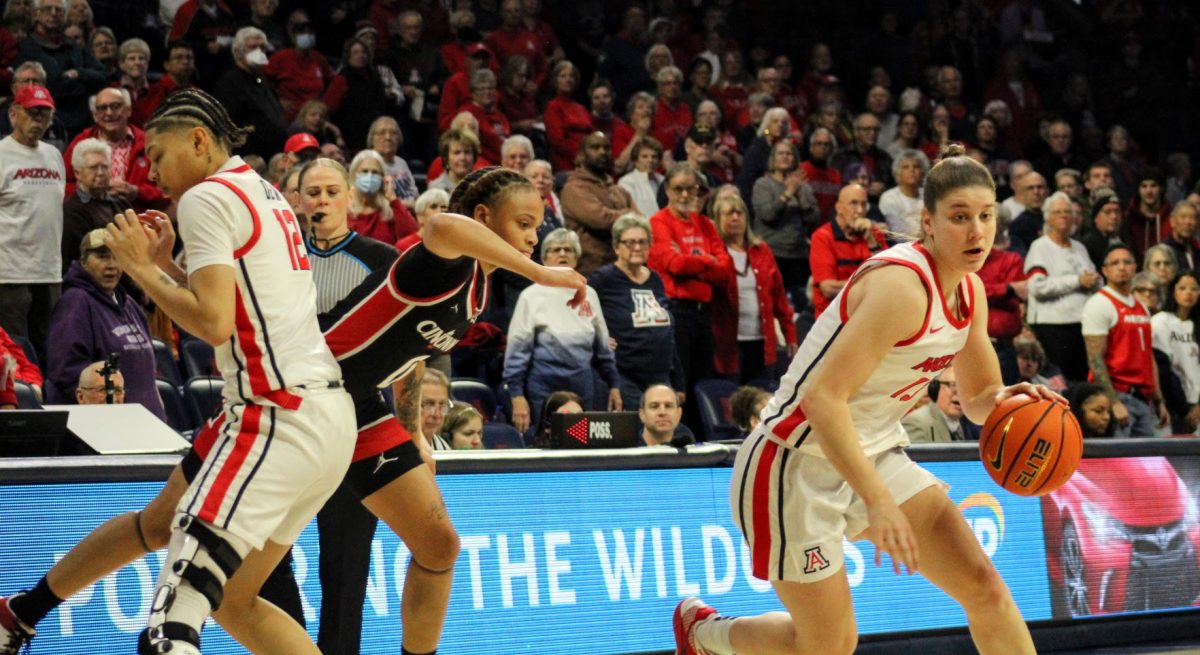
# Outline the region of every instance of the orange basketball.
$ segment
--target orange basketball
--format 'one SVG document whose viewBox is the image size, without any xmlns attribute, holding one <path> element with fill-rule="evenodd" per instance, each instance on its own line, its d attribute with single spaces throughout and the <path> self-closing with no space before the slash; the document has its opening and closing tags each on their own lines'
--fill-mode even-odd
<svg viewBox="0 0 1200 655">
<path fill-rule="evenodd" d="M 1079 423 L 1066 404 L 1018 394 L 996 406 L 984 424 L 979 443 L 981 457 L 984 467 L 995 482 L 1009 492 L 1023 496 L 1042 496 L 1059 488 L 1074 474 L 1082 454 L 1082 433 Z"/>
</svg>

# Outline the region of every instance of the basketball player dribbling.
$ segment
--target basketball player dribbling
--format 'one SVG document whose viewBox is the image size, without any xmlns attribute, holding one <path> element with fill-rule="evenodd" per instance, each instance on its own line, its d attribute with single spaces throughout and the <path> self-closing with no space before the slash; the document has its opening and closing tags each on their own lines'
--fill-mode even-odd
<svg viewBox="0 0 1200 655">
<path fill-rule="evenodd" d="M 404 652 L 425 653 L 436 649 L 448 600 L 457 539 L 434 481 L 410 436 L 388 411 L 377 389 L 407 376 L 411 379 L 423 358 L 448 349 L 485 307 L 489 272 L 500 266 L 549 285 L 576 289 L 575 303 L 581 300 L 586 280 L 573 270 L 541 266 L 530 261 L 542 215 L 540 198 L 526 177 L 495 167 L 474 172 L 463 180 L 452 197 L 451 208 L 468 216 L 445 214 L 434 217 L 422 228 L 423 241 L 404 252 L 392 266 L 375 272 L 325 316 L 325 336 L 340 363 L 354 402 L 360 432 L 347 479 L 368 507 L 409 544 L 413 554 L 403 596 Z M 156 499 L 141 512 L 116 517 L 97 529 L 50 570 L 34 589 L 0 601 L 0 653 L 6 653 L 3 638 L 18 646 L 31 636 L 32 626 L 65 598 L 161 544 L 171 517 L 163 508 L 172 504 L 212 451 L 214 438 L 224 430 L 220 416 L 197 435 L 193 448 Z M 215 618 L 239 641 L 256 654 L 318 653 L 305 631 L 275 607 L 257 597 L 257 587 L 229 592 Z M 300 179 L 320 180 L 306 209 L 329 209 L 328 190 L 345 186 L 345 176 L 327 175 L 333 168 L 316 162 Z"/>
<path fill-rule="evenodd" d="M 995 238 L 995 185 L 987 169 L 964 155 L 962 147 L 953 145 L 925 179 L 921 240 L 878 253 L 864 263 L 813 327 L 762 416 L 762 422 L 739 448 L 731 486 L 731 507 L 751 552 L 754 576 L 771 582 L 786 611 L 738 618 L 722 616 L 695 597 L 682 600 L 673 617 L 678 655 L 835 654 L 855 651 L 857 631 L 842 551 L 843 538 L 873 542 L 878 566 L 882 552 L 890 555 L 895 572 L 921 573 L 964 607 L 974 643 L 981 653 L 1034 653 L 1032 639 L 1011 594 L 939 480 L 910 460 L 902 448 L 909 443 L 900 422 L 940 371 L 953 366 L 963 407 L 969 419 L 981 424 L 998 402 L 1019 393 L 1066 402 L 1047 388 L 1027 383 L 1003 387 L 998 361 L 987 334 L 987 303 L 978 272 Z"/>
</svg>

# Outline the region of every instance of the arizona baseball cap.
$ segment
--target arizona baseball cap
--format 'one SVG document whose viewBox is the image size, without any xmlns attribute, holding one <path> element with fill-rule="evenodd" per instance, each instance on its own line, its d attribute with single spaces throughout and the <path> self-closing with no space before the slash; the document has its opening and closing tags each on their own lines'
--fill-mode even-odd
<svg viewBox="0 0 1200 655">
<path fill-rule="evenodd" d="M 285 144 L 285 152 L 288 154 L 294 154 L 310 148 L 315 148 L 319 149 L 320 145 L 314 136 L 306 132 L 300 132 L 289 137 Z"/>
<path fill-rule="evenodd" d="M 26 109 L 42 107 L 55 108 L 55 104 L 52 96 L 48 89 L 43 86 L 33 84 L 21 87 L 14 96 L 14 103 L 21 106 Z"/>
</svg>

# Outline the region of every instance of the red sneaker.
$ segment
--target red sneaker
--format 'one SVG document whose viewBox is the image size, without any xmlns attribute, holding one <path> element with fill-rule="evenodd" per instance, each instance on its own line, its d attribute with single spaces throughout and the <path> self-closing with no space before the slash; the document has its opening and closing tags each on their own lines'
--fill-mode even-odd
<svg viewBox="0 0 1200 655">
<path fill-rule="evenodd" d="M 705 651 L 696 644 L 694 631 L 697 623 L 712 616 L 718 614 L 716 610 L 706 604 L 698 598 L 690 597 L 680 602 L 675 610 L 673 618 L 673 625 L 676 644 L 676 655 L 707 655 Z"/>
<path fill-rule="evenodd" d="M 10 597 L 0 598 L 0 655 L 17 655 L 22 647 L 26 645 L 35 636 L 36 631 L 22 622 L 12 611 L 9 605 Z"/>
</svg>

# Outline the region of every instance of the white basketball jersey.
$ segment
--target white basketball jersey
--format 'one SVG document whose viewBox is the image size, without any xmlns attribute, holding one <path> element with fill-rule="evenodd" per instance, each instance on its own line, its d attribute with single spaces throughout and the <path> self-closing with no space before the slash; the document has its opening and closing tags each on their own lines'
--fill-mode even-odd
<svg viewBox="0 0 1200 655">
<path fill-rule="evenodd" d="M 299 407 L 300 398 L 287 390 L 301 384 L 316 384 L 340 379 L 340 370 L 325 342 L 316 320 L 316 296 L 307 254 L 296 218 L 282 194 L 237 157 L 232 157 L 222 169 L 185 193 L 179 203 L 180 233 L 184 240 L 190 273 L 212 264 L 232 266 L 236 277 L 235 329 L 231 339 L 216 348 L 216 362 L 225 380 L 224 397 L 229 401 L 276 405 L 287 408 Z"/>
<path fill-rule="evenodd" d="M 818 366 L 837 366 L 837 362 L 828 362 L 826 355 L 833 342 L 840 336 L 846 320 L 846 299 L 850 288 L 865 271 L 884 266 L 904 266 L 918 273 L 930 296 L 923 326 L 916 336 L 895 344 L 869 378 L 849 400 L 851 415 L 867 457 L 908 442 L 901 421 L 933 380 L 950 364 L 954 356 L 965 344 L 976 299 L 969 279 L 964 279 L 957 289 L 959 307 L 964 319 L 958 318 L 947 309 L 932 257 L 920 244 L 902 244 L 876 254 L 864 262 L 814 325 L 782 379 L 779 389 L 761 415 L 768 436 L 786 446 L 823 457 L 823 452 L 801 407 L 801 399 Z"/>
</svg>

